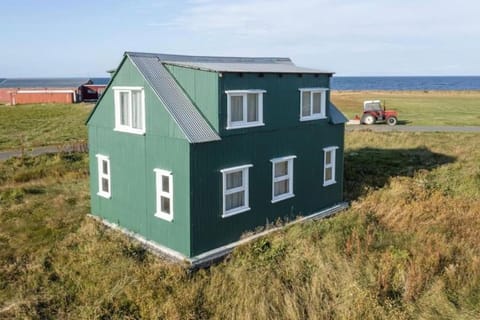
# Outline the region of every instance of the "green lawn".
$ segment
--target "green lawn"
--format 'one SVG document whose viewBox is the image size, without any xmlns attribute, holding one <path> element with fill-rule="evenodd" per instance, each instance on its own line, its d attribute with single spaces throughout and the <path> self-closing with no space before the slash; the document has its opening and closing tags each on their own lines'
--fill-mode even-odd
<svg viewBox="0 0 480 320">
<path fill-rule="evenodd" d="M 118 232 L 106 228 L 89 218 L 88 159 L 86 154 L 62 154 L 0 161 L 0 318 L 13 319 L 367 319 L 480 319 L 480 186 L 480 135 L 449 133 L 401 133 L 350 132 L 346 134 L 345 193 L 352 207 L 332 218 L 295 225 L 236 249 L 224 262 L 192 274 L 181 266 L 171 264 L 150 254 Z"/>
<path fill-rule="evenodd" d="M 454 92 L 433 91 L 427 92 L 408 92 L 336 91 L 332 91 L 331 95 L 332 101 L 351 119 L 357 114 L 361 115 L 363 100 L 378 99 L 384 100 L 389 108 L 397 109 L 400 113 L 399 120 L 408 125 L 480 125 L 480 91 Z M 34 105 L 0 106 L 0 150 L 24 148 L 39 146 L 63 144 L 87 140 L 87 131 L 85 121 L 94 105 L 89 104 L 72 104 L 66 105 L 56 104 Z"/>
<path fill-rule="evenodd" d="M 92 104 L 42 104 L 7 106 L 0 106 L 0 150 L 5 149 L 17 149 L 23 147 L 28 148 L 36 146 L 40 146 L 62 144 L 78 141 L 85 141 L 87 138 L 87 130 L 84 123 L 93 106 Z"/>
<path fill-rule="evenodd" d="M 409 91 L 405 92 L 399 91 L 332 91 L 331 96 L 332 102 L 338 107 L 351 119 L 356 115 L 361 116 L 363 107 L 363 100 L 380 100 L 385 101 L 387 108 L 396 109 L 399 113 L 399 120 L 408 125 L 452 125 L 456 126 L 471 125 L 480 125 L 480 91 Z"/>
</svg>

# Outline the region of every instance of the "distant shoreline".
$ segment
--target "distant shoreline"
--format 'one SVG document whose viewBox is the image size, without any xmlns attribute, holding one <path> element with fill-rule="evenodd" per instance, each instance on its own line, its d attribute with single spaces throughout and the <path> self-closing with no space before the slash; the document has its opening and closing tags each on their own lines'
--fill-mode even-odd
<svg viewBox="0 0 480 320">
<path fill-rule="evenodd" d="M 366 90 L 419 91 L 459 91 L 480 90 L 480 76 L 434 76 L 430 77 L 424 76 L 405 76 L 401 77 L 395 76 L 388 76 L 386 77 L 333 77 L 330 84 L 332 90 Z"/>
</svg>

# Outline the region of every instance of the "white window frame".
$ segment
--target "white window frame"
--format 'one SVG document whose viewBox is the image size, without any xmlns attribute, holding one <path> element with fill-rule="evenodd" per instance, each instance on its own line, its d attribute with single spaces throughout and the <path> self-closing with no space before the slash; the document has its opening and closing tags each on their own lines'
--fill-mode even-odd
<svg viewBox="0 0 480 320">
<path fill-rule="evenodd" d="M 108 156 L 97 154 L 96 156 L 97 160 L 98 176 L 98 190 L 97 195 L 108 199 L 111 198 L 111 171 L 110 160 Z M 104 191 L 102 187 L 103 187 L 102 179 L 107 179 L 108 181 L 108 192 Z M 104 174 L 103 171 L 103 162 L 106 161 L 108 174 Z"/>
<path fill-rule="evenodd" d="M 157 169 L 154 169 L 156 185 L 156 209 L 155 216 L 164 220 L 169 221 L 173 221 L 174 213 L 174 202 L 173 177 L 172 173 L 173 172 L 155 168 Z M 170 204 L 170 213 L 164 212 L 161 209 L 161 197 L 169 198 Z M 162 184 L 163 183 L 162 178 L 164 176 L 168 177 L 169 181 L 169 192 L 163 191 Z"/>
<path fill-rule="evenodd" d="M 222 218 L 229 217 L 240 213 L 245 212 L 250 210 L 249 203 L 249 168 L 254 166 L 251 164 L 246 164 L 248 165 L 236 166 L 238 167 L 226 168 L 219 171 L 222 173 L 222 183 L 223 187 L 222 199 L 223 207 L 222 214 Z M 230 194 L 239 192 L 244 191 L 244 206 L 234 208 L 226 211 L 226 196 Z M 227 175 L 236 172 L 242 172 L 242 185 L 243 186 L 228 190 L 226 189 L 227 183 Z"/>
<path fill-rule="evenodd" d="M 263 121 L 263 94 L 266 93 L 266 90 L 256 89 L 250 89 L 246 90 L 228 90 L 224 92 L 227 94 L 227 130 L 233 129 L 254 127 L 261 126 L 265 125 Z M 243 121 L 239 121 L 231 122 L 231 96 L 243 96 Z M 257 94 L 258 112 L 258 120 L 249 122 L 247 121 L 248 117 L 248 94 Z"/>
<path fill-rule="evenodd" d="M 328 88 L 300 88 L 300 121 L 307 121 L 319 119 L 326 119 L 326 100 Z M 304 91 L 305 92 L 310 92 L 310 113 L 307 117 L 302 115 L 303 95 Z M 320 113 L 313 113 L 313 93 L 320 93 L 321 95 L 320 102 L 321 100 Z"/>
<path fill-rule="evenodd" d="M 272 198 L 271 203 L 275 203 L 295 196 L 293 192 L 293 171 L 294 169 L 293 164 L 293 160 L 297 157 L 294 155 L 287 156 L 273 159 L 269 160 L 272 162 Z M 275 183 L 278 182 L 283 181 L 288 179 L 289 187 L 289 191 L 290 192 L 275 196 Z M 287 162 L 287 175 L 282 176 L 278 177 L 275 177 L 275 165 L 281 162 Z"/>
<path fill-rule="evenodd" d="M 328 186 L 336 183 L 336 150 L 339 148 L 336 146 L 333 146 L 329 147 L 323 148 L 324 152 L 324 163 L 323 186 Z M 326 172 L 330 167 L 332 170 L 332 175 L 331 179 L 327 180 L 326 177 Z M 327 164 L 327 153 L 331 152 L 329 153 L 331 153 L 331 163 Z"/>
<path fill-rule="evenodd" d="M 143 87 L 132 87 L 123 86 L 119 87 L 113 87 L 114 94 L 115 116 L 115 131 L 125 132 L 129 133 L 142 135 L 145 134 L 145 93 Z M 129 108 L 130 125 L 132 122 L 132 91 L 141 91 L 141 106 L 140 106 L 142 114 L 141 120 L 141 124 L 142 128 L 134 128 L 131 126 L 121 124 L 121 118 L 120 111 L 121 113 L 120 104 L 120 93 L 125 92 L 129 94 L 129 99 L 130 103 Z"/>
</svg>

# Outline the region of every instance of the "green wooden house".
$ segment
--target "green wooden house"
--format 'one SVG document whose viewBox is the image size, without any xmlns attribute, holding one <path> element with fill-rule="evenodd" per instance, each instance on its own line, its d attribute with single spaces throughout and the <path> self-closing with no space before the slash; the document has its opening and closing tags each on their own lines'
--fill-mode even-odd
<svg viewBox="0 0 480 320">
<path fill-rule="evenodd" d="M 234 247 L 246 232 L 257 230 L 280 219 L 292 221 L 298 217 L 315 217 L 334 212 L 344 205 L 342 196 L 344 135 L 345 118 L 330 101 L 329 86 L 332 73 L 296 66 L 289 58 L 247 58 L 191 56 L 127 52 L 88 120 L 91 184 L 91 213 L 108 224 L 124 231 L 156 249 L 175 257 L 193 262 L 210 258 Z"/>
</svg>

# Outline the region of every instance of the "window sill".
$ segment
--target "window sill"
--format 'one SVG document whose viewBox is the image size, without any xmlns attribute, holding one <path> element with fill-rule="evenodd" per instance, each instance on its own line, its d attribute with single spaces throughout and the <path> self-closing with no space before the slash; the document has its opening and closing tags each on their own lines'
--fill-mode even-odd
<svg viewBox="0 0 480 320">
<path fill-rule="evenodd" d="M 328 119 L 327 118 L 327 117 L 322 115 L 321 116 L 317 116 L 301 117 L 300 120 L 302 122 L 316 120 Z"/>
<path fill-rule="evenodd" d="M 116 127 L 115 126 L 114 131 L 119 132 L 129 133 L 139 135 L 145 135 L 145 130 L 137 130 L 129 128 L 121 127 Z"/>
<path fill-rule="evenodd" d="M 111 198 L 111 195 L 106 193 L 101 192 L 97 192 L 97 195 L 104 198 L 109 199 Z"/>
<path fill-rule="evenodd" d="M 254 123 L 247 124 L 241 125 L 231 125 L 226 127 L 227 130 L 239 129 L 244 128 L 249 128 L 254 127 L 265 126 L 265 123 L 261 122 L 256 122 Z"/>
<path fill-rule="evenodd" d="M 330 180 L 332 181 L 328 181 L 324 182 L 323 186 L 325 187 L 331 185 L 336 184 L 336 181 L 334 180 Z"/>
<path fill-rule="evenodd" d="M 290 194 L 283 194 L 285 195 L 278 196 L 271 200 L 271 203 L 275 203 L 291 198 L 295 197 L 296 196 L 292 193 L 288 193 Z"/>
<path fill-rule="evenodd" d="M 227 212 L 225 212 L 222 214 L 222 218 L 225 218 L 242 213 L 250 210 L 250 207 L 238 207 L 240 208 L 236 208 Z"/>
<path fill-rule="evenodd" d="M 165 220 L 169 222 L 172 222 L 173 220 L 173 214 L 168 214 L 160 212 L 158 212 L 154 214 L 154 216 L 163 220 Z"/>
</svg>

